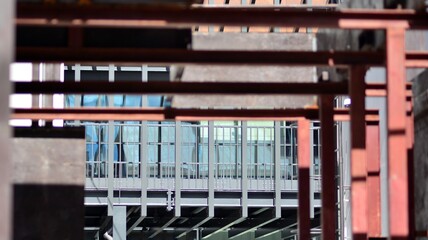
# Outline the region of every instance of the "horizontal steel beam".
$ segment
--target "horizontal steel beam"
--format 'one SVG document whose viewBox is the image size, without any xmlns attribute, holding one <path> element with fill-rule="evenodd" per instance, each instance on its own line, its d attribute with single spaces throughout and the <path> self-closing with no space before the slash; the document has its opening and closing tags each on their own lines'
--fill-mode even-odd
<svg viewBox="0 0 428 240">
<path fill-rule="evenodd" d="M 367 83 L 365 86 L 366 89 L 377 90 L 386 90 L 386 84 L 382 83 Z M 407 82 L 406 85 L 406 90 L 412 90 L 412 84 L 411 82 Z"/>
<path fill-rule="evenodd" d="M 406 64 L 405 64 L 407 68 L 428 68 L 428 52 L 407 52 L 406 55 Z"/>
<path fill-rule="evenodd" d="M 241 95 L 252 94 L 283 94 L 302 95 L 323 94 L 348 95 L 348 82 L 342 82 L 299 83 L 277 83 L 279 82 L 271 83 L 262 82 L 258 83 L 250 82 L 103 82 L 101 85 L 100 82 L 70 82 L 49 81 L 45 82 L 14 82 L 14 93 L 17 94 L 119 94 L 172 94 L 176 95 L 195 94 L 237 94 Z M 371 97 L 386 97 L 386 84 L 366 84 L 366 96 Z M 411 84 L 407 84 L 407 97 L 411 99 L 412 95 Z"/>
<path fill-rule="evenodd" d="M 322 52 L 298 51 L 251 51 L 199 50 L 167 49 L 130 49 L 122 48 L 110 49 L 88 48 L 59 48 L 37 47 L 18 47 L 16 50 L 16 62 L 129 62 L 140 62 L 164 64 L 180 63 L 183 64 L 225 64 L 229 65 L 238 64 L 265 65 L 284 65 L 307 66 L 344 66 L 358 64 L 363 64 L 367 66 L 383 66 L 385 62 L 385 54 L 381 52 L 353 52 L 351 51 L 339 52 L 326 51 Z"/>
<path fill-rule="evenodd" d="M 258 26 L 316 27 L 330 28 L 383 29 L 394 26 L 417 28 L 428 28 L 427 15 L 410 10 L 346 10 L 334 11 L 318 10 L 314 8 L 300 9 L 276 6 L 272 7 L 192 7 L 188 8 L 182 7 L 131 5 L 104 5 L 42 4 L 33 4 L 17 3 L 17 18 L 22 19 L 30 18 L 56 20 L 53 22 L 62 22 L 67 19 L 71 23 L 85 24 L 91 19 L 140 20 L 139 26 L 164 26 L 172 24 L 180 24 L 188 26 L 201 25 Z"/>
<path fill-rule="evenodd" d="M 247 218 L 247 220 L 243 222 L 245 226 L 244 228 L 235 227 L 231 230 L 229 230 L 229 239 L 233 239 L 243 235 L 247 233 L 255 231 L 260 228 L 269 224 L 279 219 L 274 216 L 274 212 L 270 211 L 272 212 L 272 216 L 269 218 Z"/>
<path fill-rule="evenodd" d="M 214 217 L 208 216 L 207 217 L 203 219 L 199 222 L 193 226 L 190 227 L 185 231 L 176 237 L 176 239 L 179 239 L 187 234 L 192 231 L 199 228 L 201 226 L 213 218 Z"/>
<path fill-rule="evenodd" d="M 114 120 L 119 121 L 140 121 L 144 120 L 155 121 L 171 120 L 184 121 L 198 121 L 223 120 L 296 120 L 302 117 L 313 120 L 318 119 L 318 108 L 314 107 L 305 109 L 272 109 L 268 110 L 264 109 L 186 109 L 142 108 L 89 108 L 67 109 L 14 109 L 11 118 L 16 119 L 49 120 L 59 119 L 68 120 L 77 120 L 100 121 Z M 349 121 L 349 111 L 346 109 L 335 109 L 334 114 L 335 121 Z M 366 122 L 379 121 L 378 110 L 366 110 Z"/>
<path fill-rule="evenodd" d="M 161 48 L 170 49 L 172 48 L 187 49 L 191 43 L 192 37 L 192 32 L 191 28 L 153 28 L 107 27 L 84 27 L 53 26 L 22 26 L 18 25 L 15 30 L 15 39 L 16 47 L 42 47 L 51 48 L 66 47 L 79 48 L 83 47 L 104 48 Z"/>
<path fill-rule="evenodd" d="M 155 232 L 149 236 L 149 239 L 152 239 L 153 238 L 163 231 L 164 231 L 164 229 L 171 225 L 176 219 L 179 219 L 177 218 L 179 217 L 175 216 L 173 217 L 160 228 L 155 231 L 157 232 Z"/>
<path fill-rule="evenodd" d="M 341 51 L 337 52 L 327 51 L 320 52 L 300 51 L 250 51 L 198 50 L 170 49 L 166 48 L 162 49 L 145 49 L 111 48 L 107 49 L 95 48 L 66 48 L 60 47 L 56 48 L 44 47 L 16 47 L 16 61 L 19 62 L 125 62 L 144 62 L 164 64 L 180 63 L 185 64 L 243 64 L 266 65 L 285 65 L 308 66 L 343 66 L 359 64 L 363 64 L 367 66 L 383 66 L 385 63 L 385 54 L 380 52 L 363 52 Z M 422 53 L 417 54 L 413 53 L 407 53 L 406 58 L 408 63 L 406 67 L 418 67 L 418 64 L 428 64 L 428 54 Z"/>
<path fill-rule="evenodd" d="M 54 82 L 14 82 L 14 93 L 21 94 L 92 94 L 96 93 L 101 94 L 115 94 L 119 93 L 124 94 L 205 94 L 278 94 L 328 94 L 343 95 L 347 94 L 347 82 L 333 82 L 311 83 L 270 83 L 262 82 L 258 83 L 250 82 L 104 82 Z"/>
<path fill-rule="evenodd" d="M 366 97 L 387 97 L 386 84 L 380 83 L 369 83 L 371 84 L 366 84 L 366 88 L 365 93 Z M 410 83 L 406 83 L 406 100 L 409 101 L 411 100 L 413 96 L 412 89 L 412 84 Z"/>
<path fill-rule="evenodd" d="M 95 17 L 95 19 L 86 19 L 82 22 L 83 18 L 78 19 L 72 18 L 65 19 L 61 17 L 61 21 L 58 21 L 58 17 L 54 19 L 49 17 L 26 12 L 29 7 L 24 4 L 19 4 L 20 14 L 21 18 L 15 19 L 16 26 L 39 26 L 62 27 L 66 26 L 75 27 L 105 27 L 109 26 L 114 27 L 129 27 L 140 28 L 146 26 L 159 26 L 174 25 L 174 24 L 161 21 L 155 21 L 133 20 L 119 18 L 114 20 L 108 19 L 99 19 Z M 313 12 L 322 11 L 333 11 L 337 9 L 338 4 L 329 4 L 327 5 L 313 5 L 309 6 L 305 5 L 289 5 L 275 6 L 275 9 L 279 9 L 283 11 L 309 11 Z M 228 8 L 235 8 L 238 6 L 230 6 L 229 4 Z M 248 5 L 249 8 L 254 8 L 254 5 Z M 44 6 L 35 6 L 38 8 L 44 8 Z M 262 6 L 256 6 L 259 8 Z"/>
</svg>

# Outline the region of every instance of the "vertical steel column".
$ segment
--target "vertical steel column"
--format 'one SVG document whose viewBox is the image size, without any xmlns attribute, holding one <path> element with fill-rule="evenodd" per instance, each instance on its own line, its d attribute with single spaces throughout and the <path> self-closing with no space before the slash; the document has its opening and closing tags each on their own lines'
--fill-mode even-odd
<svg viewBox="0 0 428 240">
<path fill-rule="evenodd" d="M 246 26 L 242 26 L 241 28 L 241 32 L 248 32 L 248 27 Z M 243 6 L 247 5 L 247 1 L 245 0 L 241 0 L 241 6 Z"/>
<path fill-rule="evenodd" d="M 242 148 L 242 142 L 240 146 L 239 132 L 239 128 L 237 127 L 233 129 L 235 130 L 234 132 L 235 144 L 235 156 L 234 156 L 236 160 L 234 166 L 235 164 L 235 169 L 234 173 L 237 179 L 238 179 L 240 175 L 239 168 L 241 164 L 238 160 L 241 152 L 239 150 L 241 145 Z M 234 121 L 234 126 L 239 126 L 240 121 Z"/>
<path fill-rule="evenodd" d="M 180 217 L 181 215 L 181 186 L 182 182 L 181 175 L 181 143 L 182 145 L 181 138 L 181 121 L 176 121 L 175 124 L 175 197 L 174 201 L 175 207 L 175 217 Z"/>
<path fill-rule="evenodd" d="M 242 120 L 241 125 L 241 190 L 242 194 L 241 199 L 242 217 L 248 217 L 248 170 L 247 161 L 248 163 L 247 154 L 248 139 L 247 136 L 247 122 Z"/>
<path fill-rule="evenodd" d="M 115 139 L 114 134 L 115 133 L 114 128 L 114 121 L 109 120 L 111 121 L 108 121 L 108 151 L 107 155 L 108 167 L 108 192 L 107 196 L 108 204 L 108 216 L 113 216 L 114 194 L 114 143 Z M 110 82 L 114 82 L 114 65 L 109 65 L 108 77 L 108 81 Z M 109 97 L 108 95 L 108 103 L 109 107 L 115 106 L 114 105 L 114 96 L 110 95 Z"/>
<path fill-rule="evenodd" d="M 314 138 L 313 140 L 314 133 L 313 135 L 314 129 L 314 125 L 312 121 L 310 124 L 309 144 L 310 148 L 309 155 L 310 153 L 310 170 L 309 174 L 311 176 L 309 177 L 314 176 L 314 150 Z M 312 220 L 315 216 L 315 212 L 314 205 L 315 200 L 314 198 L 315 178 L 311 178 L 313 179 L 310 179 L 310 193 L 309 197 L 310 205 L 310 217 Z"/>
<path fill-rule="evenodd" d="M 41 63 L 41 79 L 38 80 L 42 82 L 51 81 L 60 81 L 61 75 L 61 64 L 55 63 Z M 41 102 L 40 100 L 41 106 L 43 108 L 52 108 L 54 105 L 54 96 L 52 95 L 42 94 L 40 97 Z M 45 126 L 51 126 L 53 125 L 53 121 L 43 121 Z"/>
<path fill-rule="evenodd" d="M 408 203 L 408 176 L 407 155 L 406 132 L 405 81 L 405 28 L 390 28 L 386 30 L 387 40 L 387 57 L 386 61 L 387 81 L 387 111 L 388 143 L 389 197 L 389 211 L 390 217 L 389 221 L 390 235 L 391 239 L 406 239 L 409 235 L 408 222 L 409 224 Z"/>
<path fill-rule="evenodd" d="M 0 97 L 0 127 L 2 130 L 0 136 L 1 167 L 0 168 L 0 211 L 1 215 L 0 226 L 0 234 L 1 238 L 7 240 L 12 239 L 12 235 L 11 231 L 13 226 L 12 215 L 12 198 L 11 173 L 13 168 L 10 158 L 10 139 L 11 133 L 9 125 L 9 97 L 11 92 L 10 75 L 10 63 L 12 62 L 14 51 L 14 31 L 15 27 L 14 16 L 15 11 L 14 8 L 15 1 L 11 0 L 6 0 L 2 2 L 0 10 L 0 31 L 2 34 L 2 39 L 0 43 L 0 74 L 1 78 Z"/>
<path fill-rule="evenodd" d="M 214 26 L 210 25 L 209 27 L 208 25 L 208 32 L 214 32 Z M 215 0 L 208 0 L 208 5 L 215 5 Z"/>
<path fill-rule="evenodd" d="M 75 64 L 74 67 L 74 81 L 76 82 L 80 82 L 81 80 L 81 65 L 79 64 Z M 72 106 L 77 108 L 82 106 L 81 99 L 82 101 L 81 96 L 83 95 L 77 94 L 75 95 L 74 96 L 74 106 Z M 80 126 L 80 120 L 75 120 L 74 123 L 76 126 Z"/>
<path fill-rule="evenodd" d="M 408 179 L 409 199 L 408 197 L 409 205 L 409 239 L 414 239 L 415 235 L 416 228 L 415 223 L 415 204 L 414 197 L 415 191 L 414 186 L 415 182 L 414 175 L 414 124 L 413 105 L 413 101 L 411 100 L 407 102 L 407 112 L 408 110 L 406 121 L 407 150 L 408 172 Z"/>
<path fill-rule="evenodd" d="M 281 169 L 280 148 L 281 139 L 280 132 L 280 122 L 275 120 L 274 125 L 274 163 L 275 173 L 274 171 L 275 177 L 275 218 L 281 218 Z"/>
<path fill-rule="evenodd" d="M 210 216 L 214 216 L 214 190 L 215 186 L 214 171 L 215 165 L 214 163 L 215 159 L 214 150 L 215 152 L 214 137 L 214 122 L 209 120 L 208 125 L 208 215 Z"/>
<path fill-rule="evenodd" d="M 126 240 L 127 232 L 126 224 L 127 222 L 127 217 L 126 206 L 114 206 L 113 209 L 113 238 L 116 240 Z"/>
<path fill-rule="evenodd" d="M 278 27 L 274 27 L 270 29 L 272 30 L 271 31 L 276 33 L 280 32 L 280 28 Z M 281 2 L 280 0 L 273 0 L 274 7 L 275 6 L 280 6 Z"/>
<path fill-rule="evenodd" d="M 40 63 L 33 63 L 32 66 L 32 81 L 35 82 L 39 82 L 40 80 Z M 32 96 L 31 94 L 32 102 L 32 108 L 39 108 L 40 106 L 40 94 L 33 94 Z M 37 120 L 33 120 L 32 122 L 32 126 L 35 127 L 37 127 L 39 121 Z"/>
<path fill-rule="evenodd" d="M 39 76 L 40 76 L 39 80 L 40 82 L 44 82 L 49 78 L 51 78 L 47 76 L 51 75 L 53 69 L 50 69 L 50 66 L 54 64 L 42 63 L 40 63 L 40 69 L 39 67 L 40 72 Z M 40 94 L 39 97 L 39 107 L 42 108 L 46 107 L 47 108 L 51 108 L 53 105 L 53 97 L 52 95 Z M 50 121 L 43 120 L 39 120 L 39 123 L 41 126 L 52 127 L 52 122 Z"/>
<path fill-rule="evenodd" d="M 306 5 L 311 6 L 312 6 L 312 0 L 306 0 Z M 306 32 L 308 33 L 312 33 L 312 28 L 306 28 Z"/>
<path fill-rule="evenodd" d="M 321 219 L 322 235 L 322 239 L 335 239 L 336 225 L 336 183 L 335 179 L 336 173 L 335 151 L 334 136 L 333 101 L 334 97 L 330 95 L 320 96 L 320 110 L 321 132 L 321 167 L 322 189 L 322 214 Z"/>
<path fill-rule="evenodd" d="M 366 179 L 367 175 L 366 156 L 366 139 L 365 132 L 366 128 L 365 121 L 365 75 L 366 71 L 364 66 L 351 66 L 351 79 L 349 89 L 351 100 L 350 119 L 351 117 L 351 188 L 352 224 L 353 240 L 367 239 L 367 230 L 368 226 L 367 221 L 367 192 Z"/>
<path fill-rule="evenodd" d="M 146 65 L 142 65 L 142 82 L 148 82 L 148 66 Z M 146 107 L 148 106 L 148 102 L 147 95 L 143 95 L 142 98 L 142 107 Z"/>
<path fill-rule="evenodd" d="M 144 219 L 147 215 L 147 195 L 149 171 L 148 166 L 148 130 L 147 121 L 141 121 L 140 136 L 140 173 L 141 187 L 140 210 L 140 215 L 139 219 L 134 222 L 131 227 L 127 229 L 127 234 L 130 234 Z M 148 74 L 146 65 L 142 65 L 142 82 L 147 82 Z M 142 107 L 147 107 L 147 96 L 143 94 L 141 103 Z"/>
<path fill-rule="evenodd" d="M 310 151 L 310 122 L 304 118 L 298 120 L 297 138 L 298 144 L 298 208 L 298 231 L 299 239 L 310 239 L 310 158 L 311 160 Z"/>
<path fill-rule="evenodd" d="M 271 31 L 276 33 L 280 32 L 281 28 L 277 27 L 273 27 L 272 26 Z M 276 6 L 280 6 L 281 4 L 281 0 L 273 0 L 273 5 Z"/>
<path fill-rule="evenodd" d="M 140 166 L 141 188 L 141 217 L 146 217 L 147 215 L 147 198 L 148 178 L 150 173 L 148 167 L 148 130 L 147 121 L 142 121 L 141 125 L 140 138 L 141 136 L 140 156 L 141 166 Z"/>
<path fill-rule="evenodd" d="M 367 162 L 367 193 L 368 215 L 367 214 L 368 222 L 368 237 L 381 237 L 381 220 L 380 177 L 380 134 L 379 123 L 367 125 L 366 130 L 366 140 Z"/>
<path fill-rule="evenodd" d="M 147 216 L 147 190 L 149 182 L 150 173 L 147 166 L 147 162 L 149 158 L 148 152 L 149 130 L 147 126 L 147 121 L 142 121 L 141 124 L 140 136 L 141 140 L 140 153 L 140 159 L 141 167 L 140 165 L 141 188 L 141 211 L 140 218 L 143 218 Z M 148 65 L 141 65 L 141 82 L 148 82 L 149 74 L 147 70 Z M 148 107 L 147 95 L 143 95 L 141 98 L 141 107 Z"/>
</svg>

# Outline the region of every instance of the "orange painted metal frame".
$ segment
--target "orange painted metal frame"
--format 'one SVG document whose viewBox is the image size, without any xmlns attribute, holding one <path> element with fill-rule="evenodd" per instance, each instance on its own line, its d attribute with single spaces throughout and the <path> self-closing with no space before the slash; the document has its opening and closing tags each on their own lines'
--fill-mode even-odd
<svg viewBox="0 0 428 240">
<path fill-rule="evenodd" d="M 386 53 L 319 52 L 197 51 L 156 49 L 146 50 L 124 49 L 81 49 L 81 37 L 77 31 L 70 35 L 69 48 L 59 49 L 37 48 L 20 48 L 16 50 L 17 61 L 62 61 L 97 62 L 111 61 L 119 62 L 223 64 L 302 65 L 353 66 L 350 90 L 352 100 L 351 117 L 347 111 L 333 109 L 333 95 L 320 95 L 320 108 L 289 110 L 232 110 L 156 109 L 119 110 L 111 109 L 40 109 L 14 110 L 12 118 L 44 119 L 129 120 L 160 120 L 171 119 L 187 121 L 208 120 L 299 120 L 299 156 L 303 160 L 307 160 L 308 150 L 304 148 L 308 132 L 307 121 L 300 118 L 321 119 L 322 167 L 322 239 L 335 239 L 336 235 L 336 165 L 334 139 L 334 120 L 351 120 L 352 136 L 352 190 L 353 234 L 355 239 L 363 239 L 380 236 L 380 203 L 379 126 L 370 124 L 379 121 L 378 115 L 369 117 L 364 106 L 365 97 L 382 95 L 387 97 L 387 136 L 389 204 L 389 233 L 392 240 L 410 239 L 414 237 L 413 206 L 413 168 L 413 121 L 411 115 L 406 115 L 406 102 L 411 96 L 410 91 L 406 92 L 405 67 L 428 68 L 428 52 L 405 53 L 405 29 L 428 28 L 427 15 L 404 10 L 386 10 L 368 11 L 358 10 L 322 12 L 281 8 L 227 8 L 221 7 L 207 8 L 131 7 L 127 5 L 110 7 L 92 5 L 84 6 L 48 4 L 42 5 L 18 4 L 17 19 L 18 24 L 31 25 L 41 20 L 49 27 L 55 27 L 54 18 L 62 19 L 58 26 L 70 26 L 79 27 L 96 23 L 105 26 L 114 25 L 112 20 L 133 20 L 121 23 L 137 27 L 178 25 L 183 26 L 208 24 L 231 25 L 311 27 L 324 27 L 358 29 L 386 29 Z M 307 161 L 299 161 L 299 203 L 301 208 L 299 212 L 299 233 L 302 239 L 308 235 L 310 226 L 308 222 Z M 373 66 L 387 66 L 387 91 L 364 89 L 364 70 L 361 64 Z M 136 26 L 134 20 L 139 21 Z"/>
<path fill-rule="evenodd" d="M 390 28 L 386 30 L 387 41 L 386 45 L 387 53 L 387 70 L 387 119 L 388 137 L 387 141 L 388 149 L 388 171 L 389 193 L 389 224 L 390 238 L 394 240 L 408 239 L 409 235 L 409 205 L 408 198 L 409 194 L 408 185 L 408 172 L 407 153 L 406 134 L 405 77 L 405 28 Z"/>
<path fill-rule="evenodd" d="M 367 200 L 368 212 L 367 216 L 368 226 L 368 237 L 374 238 L 378 238 L 382 236 L 381 227 L 381 199 L 380 190 L 381 186 L 380 177 L 380 134 L 379 123 L 372 124 L 368 124 L 366 127 L 366 140 L 367 162 Z"/>
<path fill-rule="evenodd" d="M 352 227 L 353 239 L 358 240 L 362 240 L 367 238 L 368 223 L 367 222 L 367 184 L 366 173 L 367 169 L 366 162 L 366 138 L 365 134 L 366 124 L 364 117 L 365 107 L 365 82 L 366 66 L 362 65 L 351 66 L 350 93 L 351 101 L 352 101 L 350 113 L 351 117 L 351 190 L 352 212 Z"/>
<path fill-rule="evenodd" d="M 310 122 L 306 119 L 298 119 L 298 130 L 297 134 L 298 142 L 298 198 L 299 205 L 298 212 L 298 219 L 299 239 L 310 239 L 310 227 L 311 229 L 310 220 L 310 167 L 311 161 L 310 152 Z"/>
<path fill-rule="evenodd" d="M 73 108 L 59 109 L 43 108 L 41 109 L 13 109 L 11 119 L 53 120 L 57 119 L 70 120 L 81 120 L 104 121 L 112 120 L 121 121 L 131 120 L 140 121 L 147 120 L 152 121 L 175 120 L 185 121 L 222 120 L 281 120 L 296 121 L 300 118 L 304 117 L 310 120 L 319 120 L 318 108 L 296 109 L 199 109 L 154 108 Z M 350 121 L 348 109 L 334 109 L 332 117 L 337 121 Z M 378 110 L 366 110 L 366 122 L 379 121 Z"/>
</svg>

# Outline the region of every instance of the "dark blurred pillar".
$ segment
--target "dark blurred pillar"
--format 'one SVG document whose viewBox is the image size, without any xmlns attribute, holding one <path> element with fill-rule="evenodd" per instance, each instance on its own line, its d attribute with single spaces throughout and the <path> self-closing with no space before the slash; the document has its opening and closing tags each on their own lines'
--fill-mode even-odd
<svg viewBox="0 0 428 240">
<path fill-rule="evenodd" d="M 0 230 L 0 238 L 7 240 L 11 239 L 11 193 L 10 174 L 12 169 L 9 154 L 10 129 L 8 124 L 9 120 L 9 100 L 10 88 L 9 78 L 10 80 L 9 67 L 13 58 L 14 46 L 14 5 L 15 1 L 11 0 L 3 0 L 0 9 L 0 31 L 1 35 L 0 48 L 0 110 L 0 151 L 1 155 L 0 162 Z"/>
</svg>

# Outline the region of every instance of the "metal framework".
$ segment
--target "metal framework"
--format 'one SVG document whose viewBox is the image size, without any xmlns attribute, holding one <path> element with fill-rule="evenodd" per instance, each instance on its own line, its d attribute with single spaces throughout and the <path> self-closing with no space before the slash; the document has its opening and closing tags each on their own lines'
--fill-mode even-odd
<svg viewBox="0 0 428 240">
<path fill-rule="evenodd" d="M 58 93 L 67 94 L 114 94 L 118 93 L 127 94 L 172 94 L 176 95 L 181 94 L 234 94 L 238 95 L 263 94 L 272 94 L 313 95 L 317 94 L 348 95 L 348 82 L 331 82 L 309 83 L 261 83 L 223 82 L 125 82 L 112 82 L 100 84 L 93 82 L 78 82 L 70 83 L 47 81 L 45 82 L 14 82 L 14 93 L 19 94 L 54 94 Z M 386 84 L 367 84 L 365 87 L 367 96 L 374 97 L 381 97 L 386 96 Z M 406 84 L 407 96 L 411 97 L 411 84 Z"/>
<path fill-rule="evenodd" d="M 85 25 L 90 20 L 138 20 L 137 24 L 131 22 L 131 26 L 150 26 L 183 25 L 189 26 L 198 25 L 259 26 L 317 27 L 326 28 L 371 29 L 385 29 L 392 26 L 399 26 L 405 28 L 422 29 L 427 27 L 426 15 L 416 13 L 411 10 L 363 10 L 319 11 L 315 8 L 299 9 L 279 6 L 271 7 L 197 7 L 185 8 L 161 6 L 137 6 L 121 5 L 107 6 L 93 4 L 89 5 L 79 5 L 43 4 L 38 5 L 18 3 L 17 14 L 18 19 L 33 19 L 34 24 L 46 24 Z M 126 27 L 126 22 L 102 21 L 100 25 L 112 25 L 119 24 Z M 26 25 L 33 23 L 27 20 Z M 51 21 L 57 19 L 62 21 Z"/>
<path fill-rule="evenodd" d="M 182 121 L 211 121 L 215 120 L 219 121 L 247 120 L 271 120 L 269 121 L 282 120 L 295 121 L 302 117 L 312 120 L 317 120 L 319 119 L 317 106 L 312 108 L 300 109 L 238 109 L 192 109 L 158 108 L 82 108 L 54 109 L 50 108 L 32 109 L 14 109 L 11 119 L 53 120 L 57 119 L 70 120 L 91 120 L 106 121 L 110 120 L 121 121 L 138 121 L 142 120 L 155 121 L 173 120 Z M 333 116 L 335 121 L 349 121 L 348 109 L 334 109 Z M 379 121 L 378 110 L 367 110 L 362 116 L 366 115 L 365 121 L 369 122 L 374 121 Z"/>
<path fill-rule="evenodd" d="M 405 53 L 404 46 L 405 30 L 410 29 L 428 29 L 427 15 L 403 10 L 381 10 L 373 11 L 347 10 L 327 12 L 275 7 L 258 8 L 244 7 L 229 8 L 217 7 L 198 7 L 182 8 L 131 6 L 123 5 L 112 7 L 108 6 L 86 5 L 81 6 L 50 4 L 18 4 L 17 24 L 54 27 L 58 24 L 77 28 L 93 24 L 105 26 L 115 26 L 114 20 L 127 20 L 119 23 L 136 27 L 146 26 L 187 25 L 232 25 L 312 27 L 325 27 L 355 29 L 386 29 L 387 44 L 385 53 L 346 52 L 273 52 L 251 51 L 201 51 L 164 49 L 146 50 L 124 49 L 96 49 L 80 48 L 79 37 L 71 39 L 78 42 L 71 48 L 16 48 L 16 60 L 21 61 L 134 62 L 218 64 L 306 65 L 347 66 L 351 69 L 350 86 L 340 83 L 314 83 L 310 89 L 298 84 L 286 84 L 287 89 L 275 89 L 278 85 L 270 84 L 268 88 L 261 88 L 258 84 L 237 83 L 229 90 L 224 89 L 228 84 L 224 83 L 209 87 L 191 86 L 184 84 L 146 84 L 148 90 L 133 90 L 133 84 L 123 84 L 119 91 L 152 93 L 161 92 L 179 94 L 185 93 L 200 94 L 216 93 L 251 94 L 301 94 L 305 93 L 320 94 L 319 108 L 290 110 L 230 110 L 143 109 L 134 110 L 122 109 L 15 109 L 12 118 L 39 119 L 155 120 L 173 119 L 183 121 L 224 119 L 245 120 L 274 120 L 299 119 L 299 155 L 303 158 L 299 163 L 299 235 L 305 239 L 309 232 L 308 215 L 309 178 L 307 161 L 308 151 L 307 145 L 308 125 L 302 118 L 321 120 L 322 158 L 322 239 L 334 239 L 336 234 L 334 145 L 334 120 L 350 120 L 352 128 L 352 191 L 353 235 L 356 240 L 380 236 L 379 195 L 379 178 L 378 117 L 370 118 L 364 104 L 370 85 L 364 86 L 365 69 L 369 66 L 386 66 L 387 72 L 386 94 L 388 111 L 387 125 L 388 131 L 389 213 L 390 239 L 409 239 L 416 234 L 411 223 L 413 202 L 409 201 L 412 181 L 408 176 L 409 164 L 413 161 L 407 151 L 412 142 L 412 130 L 405 121 L 412 122 L 406 111 L 406 97 L 405 67 L 428 67 L 428 53 Z M 18 83 L 15 92 L 24 93 L 44 93 L 111 92 L 116 85 L 94 86 L 87 84 L 62 84 L 60 89 L 55 83 Z M 352 98 L 351 112 L 333 108 L 333 94 L 347 94 Z M 208 185 L 213 185 L 213 161 L 209 161 Z M 165 223 L 164 229 L 181 214 L 177 207 L 170 220 Z M 202 223 L 214 215 L 214 204 L 210 204 L 207 216 Z M 248 214 L 244 212 L 229 225 L 239 223 Z M 208 192 L 208 203 L 214 202 L 214 192 Z M 211 122 L 207 130 L 213 134 L 213 127 Z M 375 139 L 367 143 L 366 136 Z M 241 200 L 246 203 L 247 199 L 244 195 Z M 142 196 L 142 208 L 146 204 Z M 175 188 L 180 189 L 180 184 L 176 183 Z M 212 138 L 207 144 L 214 144 Z M 177 155 L 181 149 L 175 149 Z M 147 213 L 142 211 L 142 218 Z"/>
</svg>

